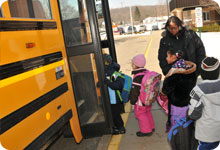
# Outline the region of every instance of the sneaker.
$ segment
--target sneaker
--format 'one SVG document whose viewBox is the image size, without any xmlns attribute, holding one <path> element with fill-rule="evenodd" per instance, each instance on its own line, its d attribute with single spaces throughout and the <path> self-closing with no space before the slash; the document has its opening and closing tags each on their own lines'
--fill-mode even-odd
<svg viewBox="0 0 220 150">
<path fill-rule="evenodd" d="M 148 133 L 143 133 L 139 131 L 135 133 L 137 134 L 136 135 L 139 137 L 147 136 L 151 136 L 152 134 L 152 132 Z"/>
<path fill-rule="evenodd" d="M 120 134 L 125 134 L 126 133 L 126 129 L 123 127 L 119 128 L 113 127 L 113 132 L 111 133 L 115 135 Z"/>
</svg>

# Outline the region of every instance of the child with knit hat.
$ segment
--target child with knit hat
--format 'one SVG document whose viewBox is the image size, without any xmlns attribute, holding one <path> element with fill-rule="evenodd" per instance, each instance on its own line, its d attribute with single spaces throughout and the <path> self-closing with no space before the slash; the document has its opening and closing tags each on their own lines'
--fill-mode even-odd
<svg viewBox="0 0 220 150">
<path fill-rule="evenodd" d="M 196 120 L 195 131 L 195 138 L 200 141 L 199 142 L 198 150 L 212 150 L 219 146 L 220 138 L 220 86 L 220 82 L 219 75 L 220 67 L 219 60 L 213 57 L 207 57 L 202 61 L 201 66 L 201 76 L 203 80 L 203 81 L 194 87 L 190 94 L 191 98 L 190 103 L 188 114 L 191 120 Z"/>
<path fill-rule="evenodd" d="M 139 131 L 135 134 L 140 137 L 145 136 L 151 136 L 153 131 L 155 130 L 155 127 L 153 117 L 151 111 L 152 104 L 148 106 L 144 105 L 142 102 L 138 101 L 138 100 L 140 93 L 141 86 L 140 85 L 144 76 L 145 75 L 139 75 L 134 78 L 133 77 L 132 88 L 130 94 L 130 101 L 131 105 L 135 105 L 134 111 L 135 113 L 136 118 L 137 118 L 139 123 L 140 131 Z M 144 68 L 146 63 L 146 60 L 144 55 L 142 54 L 140 54 L 132 58 L 132 70 L 133 68 L 132 74 L 135 75 L 142 72 L 146 72 L 144 71 L 148 70 Z"/>
</svg>

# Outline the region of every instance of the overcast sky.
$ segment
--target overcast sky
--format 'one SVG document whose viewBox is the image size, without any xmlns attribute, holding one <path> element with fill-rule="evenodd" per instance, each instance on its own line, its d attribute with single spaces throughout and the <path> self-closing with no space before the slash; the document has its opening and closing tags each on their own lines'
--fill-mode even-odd
<svg viewBox="0 0 220 150">
<path fill-rule="evenodd" d="M 109 4 L 110 8 L 116 8 L 129 6 L 132 5 L 130 6 L 145 5 L 153 5 L 162 4 L 166 4 L 166 0 L 109 0 Z"/>
</svg>

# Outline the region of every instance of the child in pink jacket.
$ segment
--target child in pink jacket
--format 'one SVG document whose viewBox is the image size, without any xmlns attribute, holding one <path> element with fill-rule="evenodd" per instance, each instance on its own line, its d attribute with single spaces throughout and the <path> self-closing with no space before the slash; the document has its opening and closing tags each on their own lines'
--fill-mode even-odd
<svg viewBox="0 0 220 150">
<path fill-rule="evenodd" d="M 152 105 L 146 106 L 139 100 L 140 91 L 141 87 L 141 83 L 143 76 L 144 75 L 139 75 L 134 78 L 133 77 L 132 88 L 130 95 L 130 101 L 131 105 L 135 105 L 134 109 L 135 115 L 138 120 L 140 131 L 139 131 L 135 134 L 140 137 L 145 136 L 151 136 L 153 131 L 155 131 L 155 127 L 153 117 L 151 111 L 151 109 Z M 146 71 L 146 69 L 144 67 L 146 63 L 146 60 L 144 55 L 143 54 L 139 54 L 132 59 L 132 70 L 133 68 L 132 74 L 135 75 L 142 72 Z"/>
</svg>

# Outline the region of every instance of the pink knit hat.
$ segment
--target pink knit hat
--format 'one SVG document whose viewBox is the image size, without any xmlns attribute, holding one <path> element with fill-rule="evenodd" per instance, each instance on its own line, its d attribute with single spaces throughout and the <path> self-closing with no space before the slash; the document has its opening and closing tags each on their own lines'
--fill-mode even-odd
<svg viewBox="0 0 220 150">
<path fill-rule="evenodd" d="M 133 56 L 132 62 L 135 66 L 140 67 L 144 67 L 146 63 L 146 60 L 144 55 L 143 54 L 138 54 L 140 55 L 136 55 L 134 58 Z"/>
</svg>

